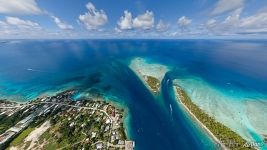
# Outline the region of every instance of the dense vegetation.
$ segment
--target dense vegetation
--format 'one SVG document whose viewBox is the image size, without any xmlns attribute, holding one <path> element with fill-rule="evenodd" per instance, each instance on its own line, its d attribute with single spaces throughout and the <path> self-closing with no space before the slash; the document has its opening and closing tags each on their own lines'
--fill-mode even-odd
<svg viewBox="0 0 267 150">
<path fill-rule="evenodd" d="M 158 92 L 160 88 L 160 81 L 156 78 L 151 76 L 147 76 L 147 77 L 146 81 L 150 87 L 154 92 Z"/>
<path fill-rule="evenodd" d="M 240 136 L 229 128 L 222 124 L 223 123 L 218 122 L 212 117 L 211 117 L 197 106 L 197 105 L 193 103 L 189 96 L 187 95 L 185 91 L 180 88 L 176 88 L 177 91 L 179 95 L 179 99 L 195 116 L 212 132 L 224 145 L 230 149 L 237 150 L 244 150 L 255 149 L 253 148 L 243 146 L 246 144 L 246 141 Z"/>
<path fill-rule="evenodd" d="M 107 126 L 103 117 L 105 117 L 102 112 L 97 111 L 93 114 L 90 114 L 91 111 L 87 110 L 78 111 L 77 109 L 73 109 L 68 112 L 63 112 L 55 116 L 50 119 L 51 128 L 46 131 L 40 138 L 39 143 L 45 145 L 43 149 L 62 149 L 60 148 L 67 149 L 93 149 L 93 148 L 97 142 L 101 141 L 105 142 L 109 142 L 110 138 L 110 134 L 109 130 L 105 132 L 105 127 Z M 124 129 L 122 123 L 121 126 L 118 130 L 120 136 L 120 139 L 125 140 L 127 139 Z M 97 133 L 93 139 L 92 137 L 92 133 Z M 114 145 L 118 144 L 118 140 L 115 140 Z M 104 104 L 108 104 L 105 101 Z M 115 108 L 114 106 L 111 107 Z"/>
</svg>

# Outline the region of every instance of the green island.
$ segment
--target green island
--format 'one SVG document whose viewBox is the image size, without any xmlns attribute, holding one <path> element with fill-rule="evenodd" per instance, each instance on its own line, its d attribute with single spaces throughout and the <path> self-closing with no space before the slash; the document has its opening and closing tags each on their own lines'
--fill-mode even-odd
<svg viewBox="0 0 267 150">
<path fill-rule="evenodd" d="M 91 93 L 92 97 L 84 98 L 75 101 L 72 99 L 76 92 L 75 90 L 68 90 L 53 96 L 47 96 L 38 98 L 35 100 L 23 104 L 19 104 L 15 102 L 4 101 L 0 101 L 0 125 L 1 129 L 0 140 L 0 150 L 5 149 L 36 149 L 51 150 L 58 149 L 63 150 L 80 149 L 89 150 L 93 149 L 126 150 L 132 150 L 134 147 L 134 141 L 129 140 L 126 134 L 123 122 L 124 113 L 124 109 L 120 109 L 112 104 L 105 101 L 99 94 Z"/>
<path fill-rule="evenodd" d="M 201 123 L 201 125 L 204 125 L 212 134 L 213 138 L 217 138 L 220 142 L 218 146 L 223 146 L 229 149 L 234 150 L 248 150 L 255 149 L 257 148 L 247 146 L 247 141 L 245 140 L 239 135 L 226 126 L 221 123 L 216 121 L 215 118 L 211 117 L 195 104 L 193 102 L 183 89 L 177 86 L 176 85 L 176 89 L 178 96 L 178 98 L 182 105 L 188 109 L 189 113 L 192 113 Z"/>
<path fill-rule="evenodd" d="M 160 81 L 160 80 L 152 76 L 145 76 L 145 80 L 154 93 L 158 93 L 160 89 L 160 84 L 161 86 Z"/>
</svg>

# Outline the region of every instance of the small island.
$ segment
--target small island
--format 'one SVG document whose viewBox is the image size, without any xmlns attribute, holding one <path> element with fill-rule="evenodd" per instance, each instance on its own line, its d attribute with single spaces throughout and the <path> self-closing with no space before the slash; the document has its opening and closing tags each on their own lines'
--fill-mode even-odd
<svg viewBox="0 0 267 150">
<path fill-rule="evenodd" d="M 164 76 L 169 70 L 169 68 L 163 65 L 159 64 L 152 63 L 148 60 L 144 58 L 139 57 L 135 57 L 137 58 L 132 59 L 129 65 L 129 66 L 143 82 L 151 92 L 155 95 L 159 94 L 161 86 L 161 82 L 164 77 Z"/>
<path fill-rule="evenodd" d="M 74 101 L 73 98 L 77 91 L 75 90 L 68 90 L 53 96 L 46 96 L 38 98 L 35 100 L 22 104 L 5 100 L 0 101 L 0 149 L 30 149 L 43 149 L 47 150 L 54 149 L 119 149 L 133 150 L 134 146 L 134 142 L 129 139 L 126 134 L 123 122 L 124 114 L 125 114 L 124 109 L 121 109 L 106 101 L 101 97 L 95 97 L 85 98 Z"/>
<path fill-rule="evenodd" d="M 257 149 L 254 147 L 250 146 L 246 140 L 245 140 L 239 135 L 226 126 L 221 123 L 217 121 L 206 113 L 200 108 L 195 104 L 193 102 L 190 98 L 182 88 L 178 86 L 174 86 L 177 93 L 177 99 L 178 99 L 180 103 L 190 115 L 193 118 L 199 123 L 202 127 L 214 140 L 214 141 L 219 144 L 217 145 L 224 149 L 242 150 L 246 150 Z"/>
</svg>

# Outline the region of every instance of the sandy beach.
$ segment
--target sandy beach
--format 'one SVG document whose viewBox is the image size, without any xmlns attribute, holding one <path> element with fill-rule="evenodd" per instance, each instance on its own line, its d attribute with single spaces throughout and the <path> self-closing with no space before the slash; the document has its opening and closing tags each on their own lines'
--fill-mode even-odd
<svg viewBox="0 0 267 150">
<path fill-rule="evenodd" d="M 170 69 L 166 66 L 159 64 L 147 62 L 147 60 L 143 58 L 139 57 L 135 57 L 131 62 L 129 66 L 135 73 L 143 82 L 147 87 L 149 89 L 153 92 L 156 92 L 151 89 L 146 81 L 146 77 L 149 76 L 154 77 L 160 81 L 164 78 L 164 76 Z"/>
<path fill-rule="evenodd" d="M 152 76 L 155 77 L 161 81 L 164 77 L 165 73 L 169 71 L 170 69 L 166 66 L 159 64 L 147 62 L 147 60 L 143 58 L 139 57 L 135 57 L 131 62 L 129 66 L 138 76 L 143 78 L 144 75 L 148 76 Z"/>
<path fill-rule="evenodd" d="M 227 147 L 212 133 L 198 118 L 189 110 L 187 106 L 178 99 L 177 100 L 179 105 L 181 105 L 184 110 L 188 113 L 190 117 L 196 121 L 203 130 L 205 130 L 205 131 L 214 141 L 216 143 L 224 150 L 227 150 Z M 173 89 L 175 92 L 176 97 L 180 97 L 181 96 L 177 93 L 176 88 L 178 87 L 174 86 Z"/>
<path fill-rule="evenodd" d="M 266 100 L 262 99 L 259 97 L 251 98 L 255 96 L 242 96 L 243 94 L 240 96 L 235 96 L 234 93 L 231 95 L 227 95 L 218 90 L 202 80 L 198 78 L 193 78 L 189 79 L 183 79 L 175 80 L 174 83 L 176 83 L 184 89 L 186 90 L 187 94 L 191 97 L 192 101 L 208 114 L 213 117 L 218 121 L 230 128 L 241 136 L 246 140 L 250 142 L 258 142 L 263 141 L 262 136 L 267 133 L 267 128 L 266 130 L 267 122 L 263 119 L 267 114 L 267 105 Z"/>
<path fill-rule="evenodd" d="M 254 100 L 250 97 L 248 98 L 244 96 L 240 98 L 239 96 L 234 97 L 227 96 L 223 93 L 212 87 L 201 79 L 195 78 L 189 79 L 178 79 L 174 80 L 174 84 L 179 83 L 183 89 L 185 89 L 192 100 L 196 104 L 209 115 L 235 132 L 241 136 L 241 137 L 250 142 L 258 142 L 263 139 L 263 135 L 267 135 L 267 122 L 263 119 L 267 114 L 267 104 L 265 100 Z M 146 86 L 148 86 L 144 80 L 144 76 L 152 76 L 158 78 L 161 82 L 166 72 L 171 69 L 161 64 L 154 63 L 148 62 L 143 58 L 137 57 L 132 60 L 129 66 L 139 77 L 143 81 Z M 202 125 L 202 126 L 213 138 L 218 144 L 219 140 L 208 130 Z M 194 118 L 196 117 L 192 116 Z"/>
</svg>

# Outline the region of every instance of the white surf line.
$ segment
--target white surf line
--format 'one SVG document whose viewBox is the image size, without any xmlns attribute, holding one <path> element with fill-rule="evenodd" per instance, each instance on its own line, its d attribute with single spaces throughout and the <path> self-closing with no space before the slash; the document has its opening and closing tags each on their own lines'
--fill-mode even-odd
<svg viewBox="0 0 267 150">
<path fill-rule="evenodd" d="M 181 95 L 177 92 L 176 93 L 178 97 L 179 98 L 175 98 L 179 101 L 180 101 L 180 103 L 183 109 L 184 108 L 185 110 L 193 119 L 197 121 L 197 122 L 200 126 L 200 128 L 201 126 L 203 130 L 204 129 L 208 135 L 210 135 L 213 140 L 218 144 L 219 144 L 220 147 L 218 148 L 221 148 L 223 150 L 229 150 L 224 143 L 219 140 L 204 124 L 196 117 L 194 113 L 192 113 L 190 109 L 180 100 Z M 175 85 L 174 90 L 176 90 L 176 88 L 181 88 L 176 86 Z"/>
</svg>

